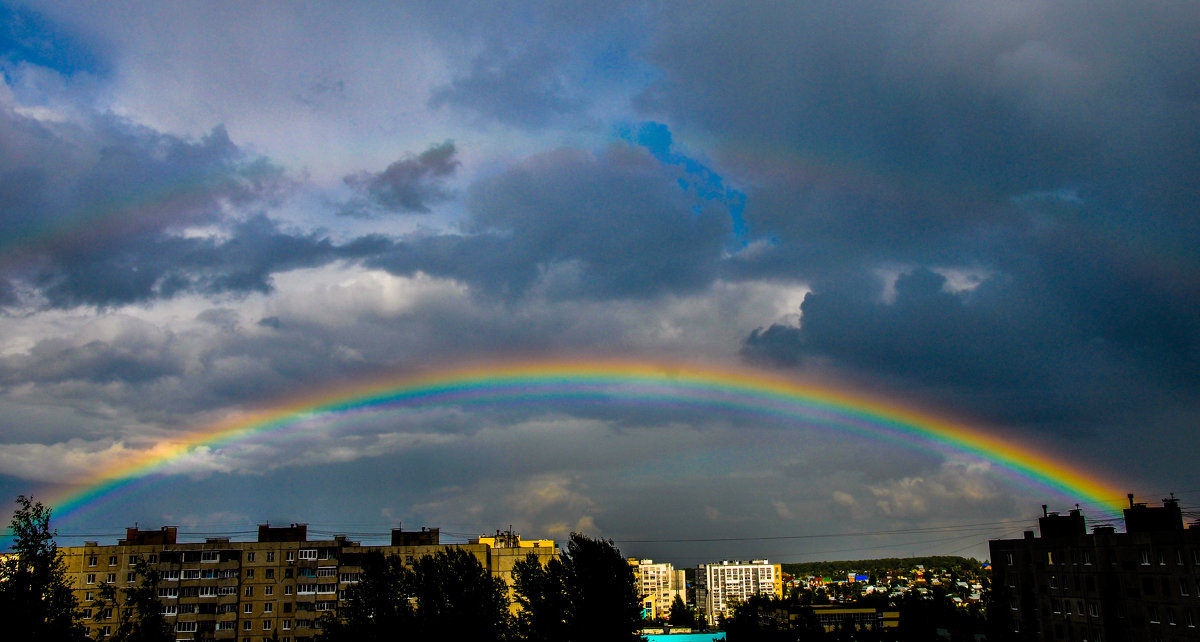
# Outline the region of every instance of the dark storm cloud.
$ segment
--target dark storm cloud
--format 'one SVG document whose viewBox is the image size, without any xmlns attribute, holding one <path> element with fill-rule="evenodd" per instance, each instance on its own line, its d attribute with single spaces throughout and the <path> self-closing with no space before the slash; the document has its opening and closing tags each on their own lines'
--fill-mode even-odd
<svg viewBox="0 0 1200 642">
<path fill-rule="evenodd" d="M 271 274 L 279 271 L 321 265 L 334 260 L 359 258 L 377 252 L 389 244 L 381 239 L 364 238 L 341 246 L 318 234 L 293 234 L 285 232 L 265 216 L 257 215 L 231 226 L 229 239 L 191 238 L 163 235 L 153 235 L 60 256 L 57 262 L 40 270 L 33 279 L 51 305 L 63 307 L 84 304 L 107 306 L 134 303 L 186 293 L 206 294 L 268 292 L 271 288 Z"/>
<path fill-rule="evenodd" d="M 108 117 L 97 118 L 86 127 L 46 125 L 7 111 L 2 117 L 9 136 L 0 150 L 0 220 L 7 228 L 3 250 L 8 255 L 5 299 L 12 303 L 14 280 L 34 286 L 51 306 L 118 305 L 190 293 L 213 294 L 269 291 L 271 272 L 373 254 L 389 245 L 378 237 L 363 237 L 339 246 L 319 234 L 286 232 L 262 214 L 247 214 L 273 204 L 288 186 L 281 170 L 263 159 L 244 154 L 220 127 L 196 142 L 160 134 Z M 446 171 L 453 148 L 433 148 L 420 158 L 435 171 Z M 183 230 L 196 225 L 215 227 L 223 233 L 213 236 L 180 235 Z"/>
<path fill-rule="evenodd" d="M 452 141 L 447 141 L 441 144 L 432 146 L 418 156 L 404 158 L 393 163 L 379 173 L 365 172 L 345 177 L 344 182 L 362 195 L 361 200 L 349 203 L 340 213 L 344 215 L 363 216 L 379 210 L 391 212 L 429 213 L 429 204 L 449 198 L 442 186 L 443 182 L 454 174 L 460 164 L 455 158 L 456 148 Z"/>
<path fill-rule="evenodd" d="M 708 285 L 716 275 L 732 226 L 729 210 L 722 202 L 698 197 L 681 186 L 682 170 L 661 163 L 639 148 L 617 143 L 597 155 L 566 148 L 538 156 L 472 186 L 468 199 L 470 214 L 464 234 L 413 238 L 371 263 L 402 274 L 417 271 L 463 279 L 504 296 L 520 296 L 534 286 L 551 299 L 645 297 L 665 292 L 691 291 Z"/>
<path fill-rule="evenodd" d="M 429 101 L 432 107 L 449 106 L 471 113 L 482 119 L 493 119 L 510 126 L 530 128 L 541 127 L 562 116 L 581 112 L 584 102 L 568 93 L 559 74 L 559 65 L 565 61 L 564 57 L 545 47 L 534 47 L 514 54 L 502 46 L 496 45 L 473 60 L 469 75 L 457 78 L 448 85 L 436 91 Z"/>
</svg>

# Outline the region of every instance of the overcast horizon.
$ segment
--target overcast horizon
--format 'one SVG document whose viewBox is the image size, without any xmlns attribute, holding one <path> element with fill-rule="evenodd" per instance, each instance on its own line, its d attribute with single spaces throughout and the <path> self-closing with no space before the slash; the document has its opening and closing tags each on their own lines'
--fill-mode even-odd
<svg viewBox="0 0 1200 642">
<path fill-rule="evenodd" d="M 0 497 L 48 496 L 219 421 L 349 382 L 507 359 L 621 359 L 745 369 L 906 404 L 1039 450 L 1153 503 L 1176 492 L 1190 518 L 1199 516 L 1200 362 L 1200 5 L 1193 3 L 918 2 L 858 3 L 609 2 L 199 3 L 0 2 Z M 99 508 L 56 521 L 61 545 L 169 524 L 189 533 L 251 533 L 257 523 L 307 522 L 314 531 L 352 534 L 431 526 L 463 538 L 512 527 L 525 537 L 563 540 L 572 529 L 616 540 L 624 553 L 685 564 L 753 556 L 779 562 L 938 554 L 986 555 L 986 541 L 1032 528 L 1043 504 L 1110 522 L 1115 512 L 1015 481 L 984 454 L 941 452 L 743 414 L 617 403 L 480 405 L 365 415 L 297 436 L 194 449 L 169 470 Z"/>
</svg>

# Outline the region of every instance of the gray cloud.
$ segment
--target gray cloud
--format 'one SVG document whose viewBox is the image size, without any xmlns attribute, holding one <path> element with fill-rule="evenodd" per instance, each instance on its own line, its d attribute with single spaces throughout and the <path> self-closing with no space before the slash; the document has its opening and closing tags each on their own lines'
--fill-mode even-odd
<svg viewBox="0 0 1200 642">
<path fill-rule="evenodd" d="M 456 148 L 452 141 L 432 146 L 418 156 L 405 158 L 394 162 L 381 172 L 375 173 L 365 172 L 344 177 L 345 183 L 362 194 L 361 200 L 349 203 L 340 213 L 344 215 L 359 216 L 368 215 L 374 210 L 411 213 L 429 213 L 429 204 L 447 199 L 450 195 L 442 188 L 442 183 L 454 174 L 460 164 L 455 158 Z"/>
<path fill-rule="evenodd" d="M 686 292 L 707 286 L 715 277 L 732 225 L 728 210 L 721 202 L 698 199 L 679 186 L 680 169 L 662 164 L 641 149 L 618 143 L 596 155 L 566 148 L 534 157 L 498 175 L 472 185 L 467 202 L 470 214 L 462 234 L 413 238 L 398 244 L 394 252 L 367 262 L 400 273 L 419 271 L 468 280 L 502 296 L 519 296 L 533 289 L 550 299 L 644 297 L 672 291 Z"/>
<path fill-rule="evenodd" d="M 533 47 L 514 54 L 499 45 L 493 45 L 489 50 L 476 57 L 468 74 L 435 91 L 429 101 L 432 107 L 450 106 L 485 119 L 493 119 L 507 125 L 528 128 L 542 127 L 563 116 L 579 113 L 585 105 L 580 98 L 572 96 L 564 86 L 559 69 L 564 57 L 545 47 Z"/>
</svg>

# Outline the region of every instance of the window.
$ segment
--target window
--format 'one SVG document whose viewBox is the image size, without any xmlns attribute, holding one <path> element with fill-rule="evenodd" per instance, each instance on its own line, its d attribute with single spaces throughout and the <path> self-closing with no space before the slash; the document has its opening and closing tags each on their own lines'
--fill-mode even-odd
<svg viewBox="0 0 1200 642">
<path fill-rule="evenodd" d="M 264 620 L 262 623 L 262 627 L 264 631 L 268 631 L 271 630 L 271 620 Z"/>
<path fill-rule="evenodd" d="M 1092 555 L 1091 551 L 1083 551 L 1082 553 L 1083 565 L 1092 565 Z"/>
<path fill-rule="evenodd" d="M 284 595 L 292 595 L 293 593 L 293 586 L 287 584 L 284 588 Z"/>
<path fill-rule="evenodd" d="M 248 569 L 245 571 L 245 575 L 246 579 L 250 579 L 254 578 L 254 573 L 255 573 L 254 569 Z"/>
<path fill-rule="evenodd" d="M 88 557 L 88 567 L 95 567 L 98 562 L 98 557 L 94 555 Z"/>
<path fill-rule="evenodd" d="M 179 589 L 175 587 L 158 587 L 158 594 L 161 599 L 173 599 L 178 597 Z"/>
<path fill-rule="evenodd" d="M 1166 616 L 1167 624 L 1171 626 L 1176 626 L 1175 612 L 1174 608 L 1166 608 Z"/>
<path fill-rule="evenodd" d="M 245 589 L 244 595 L 248 597 L 252 597 L 254 594 L 254 587 L 252 586 L 246 586 Z"/>
<path fill-rule="evenodd" d="M 266 586 L 264 589 L 264 594 L 268 596 L 269 596 L 273 595 L 273 591 L 274 587 L 272 586 Z"/>
<path fill-rule="evenodd" d="M 237 591 L 237 586 L 230 585 L 232 586 L 224 586 L 218 587 L 218 595 L 236 595 Z"/>
<path fill-rule="evenodd" d="M 132 583 L 136 581 L 136 572 L 131 572 L 127 573 L 127 580 L 126 580 L 128 583 Z"/>
<path fill-rule="evenodd" d="M 1179 596 L 1189 596 L 1189 589 L 1187 580 L 1183 579 L 1179 579 Z"/>
<path fill-rule="evenodd" d="M 1165 555 L 1163 551 L 1158 551 L 1157 556 L 1157 560 L 1159 565 L 1165 565 L 1166 563 L 1165 559 Z"/>
<path fill-rule="evenodd" d="M 163 605 L 162 612 L 163 616 L 175 616 L 178 611 L 178 605 L 170 604 L 168 605 Z"/>
<path fill-rule="evenodd" d="M 111 634 L 111 626 L 103 626 L 100 630 L 102 637 L 109 637 Z"/>
<path fill-rule="evenodd" d="M 108 566 L 116 566 L 118 563 L 118 556 L 112 554 L 109 558 Z"/>
<path fill-rule="evenodd" d="M 200 586 L 199 589 L 199 597 L 216 597 L 218 594 L 218 587 L 214 586 Z"/>
<path fill-rule="evenodd" d="M 1156 624 L 1160 622 L 1159 618 L 1159 614 L 1157 606 L 1148 606 L 1148 618 L 1150 622 Z"/>
<path fill-rule="evenodd" d="M 138 557 L 135 555 L 129 555 L 128 558 L 128 565 L 132 566 L 136 565 Z"/>
<path fill-rule="evenodd" d="M 244 620 L 246 621 L 243 621 L 243 629 L 244 631 L 248 631 L 252 630 L 252 622 L 248 620 Z"/>
<path fill-rule="evenodd" d="M 291 620 L 282 620 L 282 624 L 281 628 L 284 630 L 290 630 L 291 628 Z"/>
<path fill-rule="evenodd" d="M 178 612 L 181 614 L 194 614 L 198 612 L 198 604 L 183 604 L 178 606 Z"/>
<path fill-rule="evenodd" d="M 96 582 L 95 578 L 95 574 L 87 574 L 86 577 L 86 583 L 89 584 L 95 584 Z"/>
<path fill-rule="evenodd" d="M 337 568 L 332 566 L 326 567 L 319 567 L 317 571 L 317 577 L 335 577 L 337 574 Z"/>
<path fill-rule="evenodd" d="M 288 568 L 284 570 L 284 579 L 288 579 L 293 577 L 293 569 L 289 568 Z"/>
<path fill-rule="evenodd" d="M 157 554 L 150 554 L 147 559 L 147 563 L 152 565 L 158 563 L 158 558 Z"/>
<path fill-rule="evenodd" d="M 252 614 L 253 610 L 253 604 L 249 603 L 246 603 L 243 608 L 243 612 L 246 614 Z"/>
<path fill-rule="evenodd" d="M 238 570 L 234 569 L 225 569 L 220 571 L 219 576 L 222 579 L 231 579 L 238 578 L 239 574 Z"/>
<path fill-rule="evenodd" d="M 270 551 L 266 553 L 266 561 L 269 562 L 274 562 L 275 560 L 275 553 L 272 551 Z"/>
<path fill-rule="evenodd" d="M 101 614 L 101 619 L 112 619 L 113 609 L 110 607 L 104 609 Z"/>
<path fill-rule="evenodd" d="M 85 619 L 92 619 L 92 608 L 85 608 L 81 610 L 82 618 Z"/>
<path fill-rule="evenodd" d="M 1139 552 L 1140 560 L 1140 565 L 1150 565 L 1150 555 L 1149 551 L 1143 550 Z"/>
<path fill-rule="evenodd" d="M 1183 551 L 1178 549 L 1176 552 L 1176 565 L 1184 565 Z"/>
<path fill-rule="evenodd" d="M 108 573 L 106 576 L 106 581 L 109 583 L 115 583 L 116 581 L 116 574 L 114 573 Z"/>
<path fill-rule="evenodd" d="M 312 628 L 313 620 L 309 619 L 296 619 L 296 628 Z"/>
<path fill-rule="evenodd" d="M 92 591 L 87 591 L 85 595 L 85 601 L 91 603 L 94 599 L 94 592 Z"/>
<path fill-rule="evenodd" d="M 268 614 L 273 612 L 273 603 L 268 602 L 263 604 L 263 613 Z"/>
<path fill-rule="evenodd" d="M 220 631 L 225 630 L 235 630 L 236 621 L 221 621 L 216 623 L 216 630 Z"/>
<path fill-rule="evenodd" d="M 1061 608 L 1061 604 L 1060 600 L 1056 599 L 1051 599 L 1051 611 L 1056 614 L 1061 613 L 1062 609 Z"/>
<path fill-rule="evenodd" d="M 354 583 L 358 582 L 361 575 L 360 572 L 349 572 L 345 573 L 341 573 L 339 579 L 342 583 Z"/>
<path fill-rule="evenodd" d="M 299 559 L 304 560 L 317 560 L 317 549 L 301 549 L 299 552 Z"/>
<path fill-rule="evenodd" d="M 218 576 L 218 569 L 203 569 L 200 573 L 200 579 L 216 579 Z"/>
<path fill-rule="evenodd" d="M 314 607 L 316 611 L 331 611 L 335 609 L 336 605 L 336 601 L 323 600 L 325 601 L 316 601 Z"/>
<path fill-rule="evenodd" d="M 199 569 L 186 569 L 182 571 L 182 580 L 196 580 L 200 578 L 200 573 Z"/>
<path fill-rule="evenodd" d="M 1194 613 L 1192 609 L 1184 609 L 1184 617 L 1186 626 L 1193 628 L 1195 627 L 1195 622 Z"/>
<path fill-rule="evenodd" d="M 255 560 L 255 553 L 253 552 L 248 552 L 246 555 L 246 561 L 249 562 L 254 562 Z"/>
<path fill-rule="evenodd" d="M 1052 566 L 1055 562 L 1054 556 L 1054 552 L 1052 551 L 1047 551 L 1047 563 Z"/>
<path fill-rule="evenodd" d="M 295 552 L 293 551 L 287 551 L 286 554 L 286 561 L 290 562 L 295 561 Z"/>
<path fill-rule="evenodd" d="M 1053 589 L 1057 589 L 1057 577 L 1054 575 L 1049 575 L 1049 588 Z"/>
<path fill-rule="evenodd" d="M 203 551 L 201 555 L 201 561 L 210 563 L 219 562 L 220 558 L 220 551 Z"/>
<path fill-rule="evenodd" d="M 175 632 L 196 632 L 198 629 L 198 623 L 193 621 L 191 622 L 177 622 L 175 628 Z"/>
<path fill-rule="evenodd" d="M 268 579 L 274 579 L 275 575 L 275 569 L 266 569 L 265 572 L 265 578 Z"/>
<path fill-rule="evenodd" d="M 1013 553 L 1009 552 L 1005 554 L 1006 556 L 1006 564 L 1010 566 L 1014 564 L 1014 558 Z"/>
<path fill-rule="evenodd" d="M 297 593 L 300 594 L 311 593 L 315 593 L 317 589 L 317 584 L 297 584 Z"/>
<path fill-rule="evenodd" d="M 197 597 L 199 593 L 198 592 L 198 587 L 193 586 L 191 587 L 181 587 L 179 590 L 179 596 L 184 598 L 191 597 Z"/>
<path fill-rule="evenodd" d="M 170 569 L 162 572 L 159 579 L 166 581 L 178 581 L 180 578 L 180 571 L 177 569 Z"/>
</svg>

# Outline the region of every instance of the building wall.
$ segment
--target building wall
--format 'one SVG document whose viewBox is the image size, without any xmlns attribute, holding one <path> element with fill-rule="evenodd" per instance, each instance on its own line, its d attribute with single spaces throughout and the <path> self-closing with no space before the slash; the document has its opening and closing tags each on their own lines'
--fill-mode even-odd
<svg viewBox="0 0 1200 642">
<path fill-rule="evenodd" d="M 990 541 L 993 575 L 993 599 L 989 612 L 998 628 L 1016 639 L 1047 640 L 1200 640 L 1200 527 L 1184 528 L 1177 504 L 1171 499 L 1160 508 L 1139 505 L 1126 511 L 1126 533 L 1118 533 L 1114 527 L 1099 527 L 1088 534 L 1078 510 L 1067 516 L 1045 515 L 1039 522 L 1040 537 L 1028 531 L 1022 539 Z"/>
<path fill-rule="evenodd" d="M 120 604 L 107 613 L 91 610 L 103 581 L 123 587 L 136 583 L 134 564 L 139 557 L 150 562 L 162 577 L 158 588 L 168 618 L 176 627 L 176 640 L 204 638 L 258 642 L 277 634 L 281 642 L 305 642 L 316 635 L 315 621 L 323 614 L 334 609 L 348 587 L 359 581 L 362 555 L 376 550 L 386 556 L 397 555 L 409 565 L 417 558 L 451 547 L 469 550 L 494 576 L 503 578 L 511 589 L 511 565 L 531 551 L 544 562 L 557 553 L 552 540 L 539 540 L 536 545 L 523 546 L 516 535 L 497 546 L 494 538 L 481 538 L 466 544 L 440 544 L 426 538 L 424 544 L 393 546 L 363 546 L 343 538 L 328 540 L 307 540 L 303 530 L 288 531 L 281 529 L 255 542 L 231 542 L 223 538 L 191 543 L 176 543 L 173 536 L 149 545 L 136 535 L 158 531 L 130 531 L 130 537 L 113 546 L 89 542 L 85 546 L 61 548 L 76 595 L 85 612 L 84 622 L 92 638 L 116 627 Z"/>
<path fill-rule="evenodd" d="M 745 601 L 755 594 L 771 595 L 782 598 L 782 579 L 781 564 L 771 564 L 765 560 L 756 560 L 751 562 L 725 561 L 703 565 L 698 573 L 698 581 L 704 581 L 705 593 L 704 614 L 710 624 L 714 624 L 719 615 L 728 616 L 734 604 Z"/>
<path fill-rule="evenodd" d="M 675 571 L 671 563 L 655 563 L 651 560 L 640 560 L 631 558 L 629 562 L 634 571 L 643 608 L 644 617 L 650 620 L 669 617 L 670 608 L 676 595 L 686 601 L 686 588 L 683 571 Z"/>
</svg>

